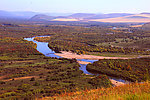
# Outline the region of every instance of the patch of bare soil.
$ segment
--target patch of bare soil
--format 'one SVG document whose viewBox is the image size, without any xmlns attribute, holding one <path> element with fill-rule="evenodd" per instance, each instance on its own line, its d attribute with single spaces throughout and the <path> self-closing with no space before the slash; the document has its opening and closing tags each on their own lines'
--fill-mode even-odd
<svg viewBox="0 0 150 100">
<path fill-rule="evenodd" d="M 111 83 L 116 86 L 119 86 L 127 84 L 122 82 L 121 82 L 111 79 L 110 78 Z"/>
<path fill-rule="evenodd" d="M 88 59 L 93 60 L 106 59 L 128 59 L 130 58 L 122 57 L 107 57 L 101 56 L 87 55 L 82 55 L 84 54 L 80 55 L 73 53 L 64 51 L 60 51 L 63 53 L 56 53 L 54 54 L 65 58 L 73 59 L 71 58 L 80 59 Z"/>
<path fill-rule="evenodd" d="M 90 64 L 92 62 L 88 62 L 80 61 L 76 61 L 80 64 Z"/>
</svg>

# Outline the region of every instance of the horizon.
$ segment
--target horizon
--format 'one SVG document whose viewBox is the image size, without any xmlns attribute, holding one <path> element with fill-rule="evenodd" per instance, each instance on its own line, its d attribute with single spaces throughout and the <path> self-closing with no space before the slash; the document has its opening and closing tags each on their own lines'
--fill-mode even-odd
<svg viewBox="0 0 150 100">
<path fill-rule="evenodd" d="M 150 11 L 148 12 L 139 12 L 135 13 L 123 12 L 114 12 L 102 13 L 99 12 L 99 13 L 94 12 L 96 13 L 92 12 L 94 13 L 90 12 L 89 13 L 87 12 L 74 12 L 76 13 L 72 12 L 68 13 L 70 12 L 66 13 L 68 12 L 42 12 L 32 11 L 26 10 L 28 11 L 19 11 L 18 9 L 18 11 L 4 10 L 0 9 L 0 11 L 13 12 L 11 13 L 16 12 L 29 12 L 43 14 L 52 14 L 50 13 L 59 14 L 75 14 L 79 13 L 83 14 L 81 13 L 88 14 L 113 14 L 117 13 L 115 14 L 119 13 L 117 14 L 122 13 L 135 14 L 149 13 L 150 13 Z"/>
<path fill-rule="evenodd" d="M 150 12 L 150 8 L 149 5 L 150 1 L 148 0 L 128 0 L 124 1 L 116 0 L 104 0 L 106 1 L 100 0 L 81 0 L 83 1 L 77 0 L 56 0 L 27 0 L 29 1 L 23 0 L 12 0 L 14 1 L 4 0 L 6 1 L 1 1 L 0 6 L 0 10 L 6 11 L 17 12 L 28 12 L 47 13 L 93 13 L 98 14 L 119 13 L 132 13 L 136 14 L 146 12 Z"/>
</svg>

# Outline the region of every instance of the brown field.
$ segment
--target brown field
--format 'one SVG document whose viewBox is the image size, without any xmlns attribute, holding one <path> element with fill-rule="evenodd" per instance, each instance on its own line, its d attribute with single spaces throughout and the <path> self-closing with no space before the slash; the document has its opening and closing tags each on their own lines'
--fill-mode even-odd
<svg viewBox="0 0 150 100">
<path fill-rule="evenodd" d="M 129 26 L 132 27 L 142 27 L 144 25 L 131 25 L 133 26 Z"/>
<path fill-rule="evenodd" d="M 113 18 L 101 19 L 93 19 L 89 21 L 93 21 L 104 22 L 109 22 L 113 23 L 118 22 L 116 23 L 129 22 L 133 22 L 137 23 L 142 22 L 150 22 L 150 15 L 144 14 L 136 14 L 138 15 L 133 15 L 122 17 Z M 147 18 L 127 18 L 130 17 L 134 17 L 134 16 L 145 17 L 149 17 Z"/>
<path fill-rule="evenodd" d="M 102 19 L 94 19 L 89 21 L 105 22 L 109 22 L 113 23 L 117 22 L 118 23 L 129 22 L 133 22 L 137 23 L 142 22 L 150 22 L 150 19 L 130 19 L 119 17 L 120 18 L 116 18 Z"/>
</svg>

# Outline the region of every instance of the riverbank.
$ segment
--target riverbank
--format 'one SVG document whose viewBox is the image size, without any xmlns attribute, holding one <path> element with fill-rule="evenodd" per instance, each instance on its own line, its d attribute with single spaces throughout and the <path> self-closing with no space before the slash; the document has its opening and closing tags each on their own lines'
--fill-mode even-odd
<svg viewBox="0 0 150 100">
<path fill-rule="evenodd" d="M 129 59 L 131 58 L 123 57 L 106 57 L 102 56 L 88 55 L 82 55 L 84 54 L 79 55 L 75 53 L 63 51 L 60 52 L 62 53 L 55 53 L 55 55 L 60 56 L 66 58 L 73 59 L 71 58 L 80 59 L 86 59 L 93 60 L 106 59 Z"/>
<path fill-rule="evenodd" d="M 127 83 L 117 81 L 113 79 L 109 79 L 114 86 L 119 86 L 127 84 Z"/>
</svg>

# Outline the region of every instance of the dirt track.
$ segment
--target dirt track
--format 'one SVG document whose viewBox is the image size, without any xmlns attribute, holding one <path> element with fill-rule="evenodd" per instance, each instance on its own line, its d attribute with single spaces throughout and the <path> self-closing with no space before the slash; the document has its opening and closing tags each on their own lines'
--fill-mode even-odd
<svg viewBox="0 0 150 100">
<path fill-rule="evenodd" d="M 28 76 L 15 78 L 9 79 L 2 79 L 6 77 L 5 76 L 1 76 L 3 77 L 0 77 L 0 81 L 4 81 L 5 82 L 10 81 L 14 79 L 15 80 L 27 79 L 35 77 L 33 78 L 37 78 L 37 76 Z"/>
</svg>

